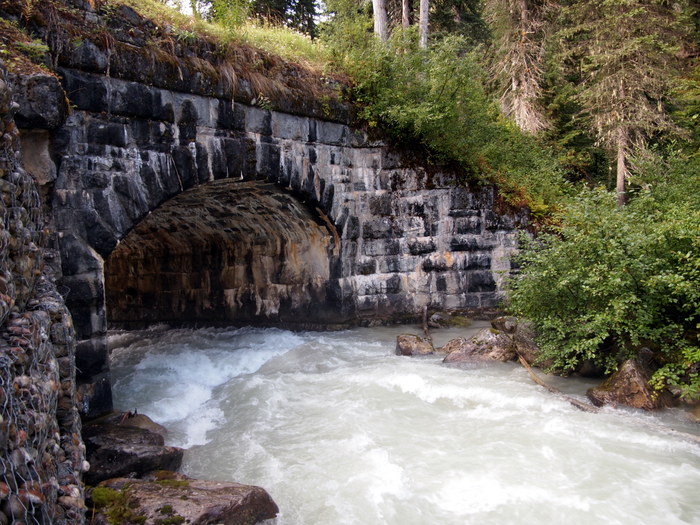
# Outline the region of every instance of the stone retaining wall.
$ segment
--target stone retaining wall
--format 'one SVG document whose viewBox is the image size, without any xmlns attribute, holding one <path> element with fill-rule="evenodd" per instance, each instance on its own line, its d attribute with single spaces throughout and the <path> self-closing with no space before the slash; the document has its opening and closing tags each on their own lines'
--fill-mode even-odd
<svg viewBox="0 0 700 525">
<path fill-rule="evenodd" d="M 75 377 L 75 336 L 71 316 L 56 289 L 50 267 L 46 263 L 51 254 L 46 251 L 46 231 L 41 199 L 35 180 L 20 167 L 20 141 L 14 118 L 19 106 L 13 102 L 4 67 L 0 65 L 0 522 L 52 524 L 83 523 L 85 510 L 81 476 L 88 468 L 84 454 Z"/>
</svg>

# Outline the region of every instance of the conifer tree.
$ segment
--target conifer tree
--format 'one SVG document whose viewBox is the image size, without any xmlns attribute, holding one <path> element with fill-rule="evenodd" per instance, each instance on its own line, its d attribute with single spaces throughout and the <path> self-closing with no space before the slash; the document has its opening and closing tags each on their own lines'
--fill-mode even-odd
<svg viewBox="0 0 700 525">
<path fill-rule="evenodd" d="M 547 127 L 547 121 L 538 101 L 541 95 L 542 66 L 544 59 L 544 43 L 546 28 L 546 9 L 549 3 L 545 0 L 486 0 L 486 14 L 494 35 L 494 75 L 501 92 L 501 108 L 504 114 L 512 117 L 520 128 L 525 132 L 535 134 Z"/>
<path fill-rule="evenodd" d="M 665 0 L 580 0 L 570 2 L 562 12 L 567 20 L 567 27 L 561 32 L 566 40 L 565 58 L 579 71 L 581 81 L 579 87 L 578 98 L 600 143 L 609 149 L 616 159 L 616 185 L 619 205 L 625 204 L 626 183 L 630 175 L 630 158 L 634 151 L 645 147 L 649 138 L 675 129 L 669 118 L 664 105 L 676 53 L 682 38 L 683 29 L 680 20 L 681 9 Z"/>
</svg>

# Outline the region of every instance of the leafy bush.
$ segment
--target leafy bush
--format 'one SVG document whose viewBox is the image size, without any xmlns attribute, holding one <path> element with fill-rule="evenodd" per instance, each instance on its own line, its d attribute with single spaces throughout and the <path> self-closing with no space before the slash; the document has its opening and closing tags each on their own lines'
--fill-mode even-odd
<svg viewBox="0 0 700 525">
<path fill-rule="evenodd" d="M 675 161 L 660 174 L 660 165 L 649 173 L 645 185 L 627 207 L 616 207 L 614 194 L 603 190 L 583 192 L 573 200 L 560 217 L 560 225 L 535 239 L 525 240 L 519 259 L 521 271 L 510 283 L 509 308 L 513 313 L 532 320 L 537 327 L 544 360 L 549 360 L 556 369 L 569 371 L 588 358 L 612 372 L 621 360 L 634 356 L 641 346 L 649 346 L 663 366 L 652 379 L 655 386 L 677 386 L 687 398 L 700 397 L 698 329 L 700 325 L 700 164 Z"/>
</svg>

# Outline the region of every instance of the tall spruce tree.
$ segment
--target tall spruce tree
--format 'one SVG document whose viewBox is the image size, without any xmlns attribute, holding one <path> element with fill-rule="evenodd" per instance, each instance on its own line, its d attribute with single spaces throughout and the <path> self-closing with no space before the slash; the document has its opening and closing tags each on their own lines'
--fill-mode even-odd
<svg viewBox="0 0 700 525">
<path fill-rule="evenodd" d="M 552 3 L 545 0 L 487 0 L 485 4 L 487 18 L 493 31 L 494 41 L 493 52 L 494 58 L 493 65 L 494 75 L 501 94 L 501 108 L 503 113 L 513 118 L 519 128 L 528 133 L 538 133 L 547 127 L 547 119 L 539 102 L 542 92 L 542 70 L 545 48 L 544 43 L 547 26 L 546 21 L 546 9 Z"/>
<path fill-rule="evenodd" d="M 649 138 L 675 129 L 666 111 L 665 101 L 683 32 L 680 16 L 681 7 L 665 0 L 580 0 L 569 2 L 562 11 L 566 25 L 561 34 L 565 40 L 564 58 L 580 75 L 578 98 L 600 143 L 609 149 L 616 159 L 616 185 L 619 205 L 624 204 L 627 181 L 630 175 L 630 159 L 635 150 L 645 147 Z"/>
</svg>

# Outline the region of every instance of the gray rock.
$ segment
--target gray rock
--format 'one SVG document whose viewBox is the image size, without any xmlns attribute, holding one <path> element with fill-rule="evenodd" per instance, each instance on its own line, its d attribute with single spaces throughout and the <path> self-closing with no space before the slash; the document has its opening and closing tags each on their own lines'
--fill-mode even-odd
<svg viewBox="0 0 700 525">
<path fill-rule="evenodd" d="M 463 338 L 452 340 L 443 347 L 443 352 L 448 353 L 442 362 L 447 363 L 464 363 L 486 361 L 500 361 L 504 362 L 512 360 L 516 358 L 515 346 L 512 341 L 507 335 L 492 329 L 484 329 L 471 339 L 467 340 Z"/>
<path fill-rule="evenodd" d="M 589 389 L 586 394 L 593 404 L 597 406 L 609 405 L 616 406 L 622 405 L 647 410 L 669 407 L 674 405 L 674 397 L 667 391 L 655 392 L 650 388 L 648 383 L 653 373 L 650 357 L 651 351 L 642 351 L 638 357 L 624 361 L 619 367 L 617 371 L 604 381 L 600 386 Z"/>
<path fill-rule="evenodd" d="M 83 429 L 83 437 L 87 451 L 87 459 L 90 464 L 90 469 L 85 475 L 85 483 L 94 485 L 104 480 L 124 476 L 139 476 L 153 470 L 175 470 L 180 466 L 184 452 L 181 448 L 164 446 L 164 436 L 146 429 L 99 421 L 86 425 Z"/>
<path fill-rule="evenodd" d="M 396 354 L 405 356 L 428 355 L 434 353 L 434 348 L 431 340 L 427 338 L 411 334 L 402 334 L 397 336 L 396 350 Z"/>
<path fill-rule="evenodd" d="M 27 76 L 14 76 L 13 82 L 20 108 L 15 117 L 17 124 L 20 128 L 31 128 L 52 129 L 56 128 L 62 124 L 68 112 L 67 97 L 56 76 L 47 74 L 35 74 Z"/>
<path fill-rule="evenodd" d="M 517 318 L 510 316 L 503 316 L 493 319 L 491 322 L 492 327 L 497 330 L 510 334 L 514 334 L 519 324 L 519 323 Z"/>
<path fill-rule="evenodd" d="M 191 525 L 221 524 L 228 525 L 251 525 L 258 522 L 276 517 L 279 509 L 268 493 L 263 488 L 230 482 L 220 482 L 199 480 L 172 473 L 155 472 L 141 480 L 119 478 L 105 481 L 99 486 L 126 493 L 126 506 L 131 514 L 147 525 L 162 523 L 169 519 L 168 523 L 187 523 Z"/>
</svg>

